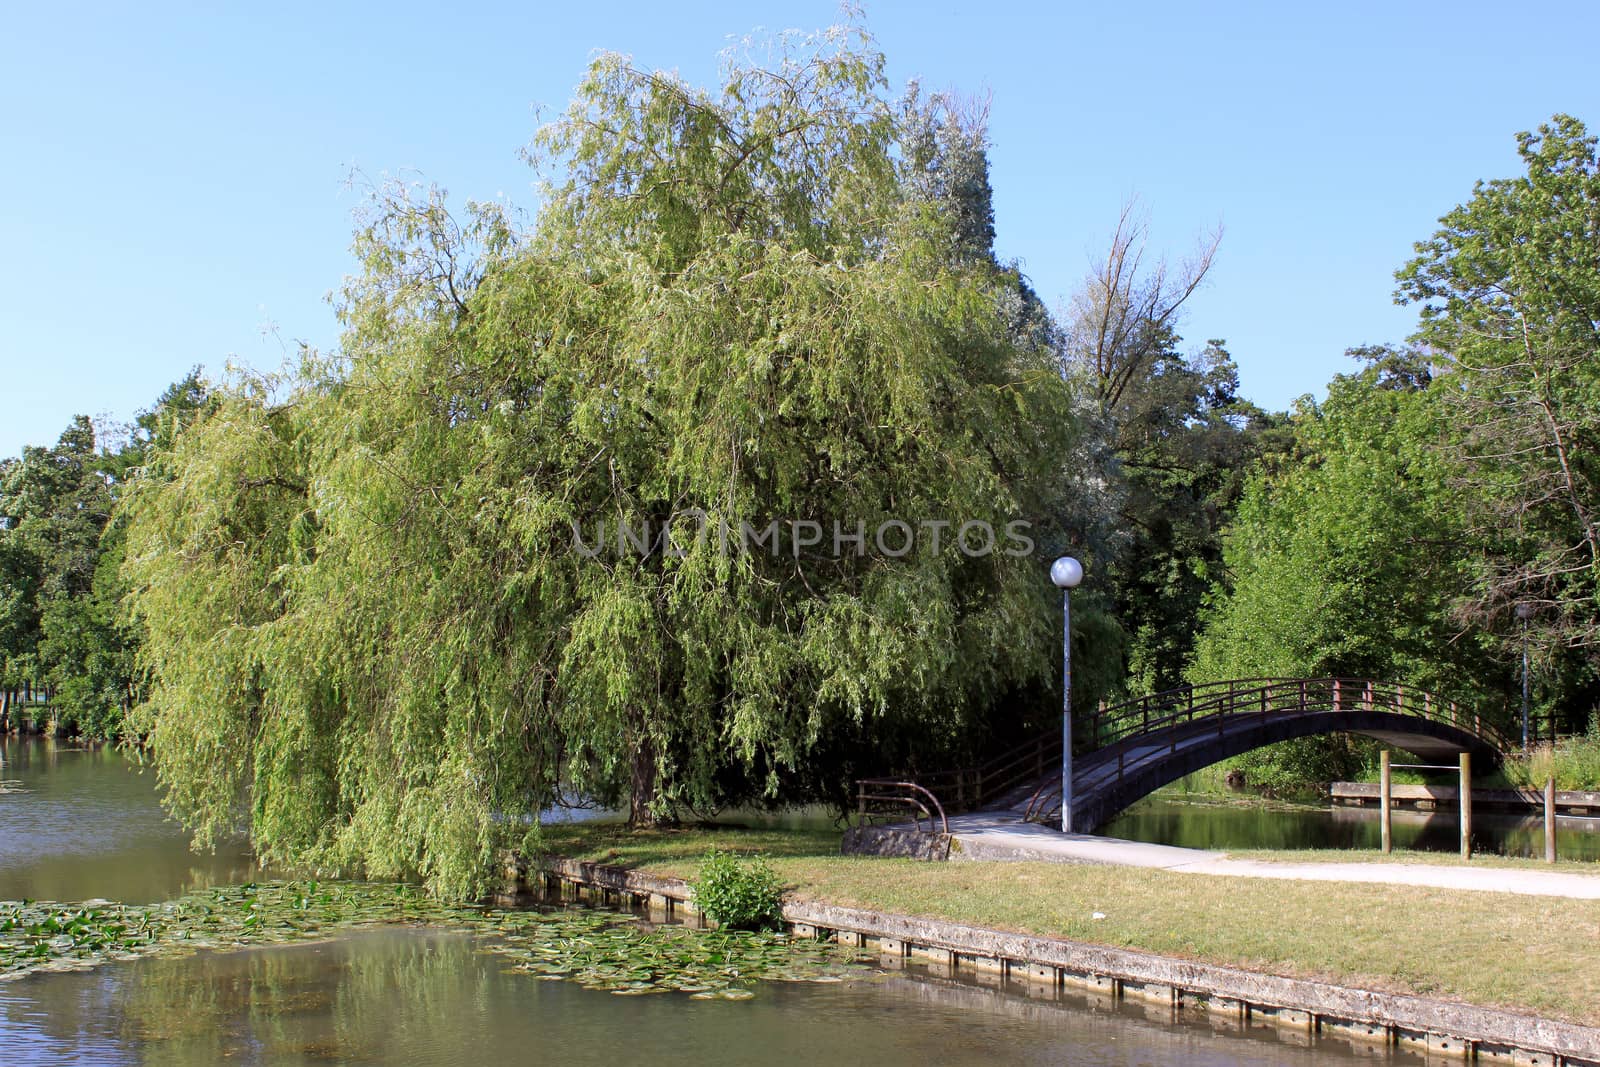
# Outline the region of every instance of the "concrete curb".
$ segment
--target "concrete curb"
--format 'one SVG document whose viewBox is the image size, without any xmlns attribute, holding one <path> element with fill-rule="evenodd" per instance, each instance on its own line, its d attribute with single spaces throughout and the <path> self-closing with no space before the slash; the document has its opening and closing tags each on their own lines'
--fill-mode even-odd
<svg viewBox="0 0 1600 1067">
<path fill-rule="evenodd" d="M 784 903 L 783 919 L 797 936 L 830 937 L 891 956 L 925 958 L 952 969 L 997 973 L 1010 978 L 1171 1004 L 1173 1008 L 1238 1019 L 1269 1019 L 1273 1024 L 1303 1032 L 1408 1048 L 1470 1061 L 1577 1067 L 1600 1065 L 1600 1029 L 1501 1010 L 1405 994 L 1392 994 L 1260 973 L 1136 951 L 792 899 Z M 667 910 L 695 914 L 688 882 L 588 861 L 549 857 L 537 873 L 522 869 L 512 872 L 523 878 L 544 877 L 553 889 L 564 883 L 599 891 L 601 902 L 619 903 L 624 896 Z"/>
</svg>

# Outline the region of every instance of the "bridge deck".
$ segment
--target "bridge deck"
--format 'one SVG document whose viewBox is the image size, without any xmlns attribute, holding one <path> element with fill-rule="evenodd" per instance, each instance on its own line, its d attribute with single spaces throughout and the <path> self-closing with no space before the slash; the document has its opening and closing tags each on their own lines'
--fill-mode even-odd
<svg viewBox="0 0 1600 1067">
<path fill-rule="evenodd" d="M 1485 769 L 1495 766 L 1510 744 L 1493 726 L 1447 700 L 1400 684 L 1345 678 L 1290 679 L 1255 678 L 1187 687 L 1103 708 L 1088 716 L 1074 744 L 1072 813 L 1074 831 L 1087 832 L 1142 796 L 1191 772 L 1255 748 L 1300 737 L 1343 732 L 1362 734 L 1431 762 L 1452 761 L 1466 751 Z M 1061 737 L 1057 732 L 1044 734 L 980 767 L 942 772 L 895 784 L 931 797 L 943 818 L 943 809 L 1022 813 L 1038 819 L 1060 809 Z"/>
<path fill-rule="evenodd" d="M 1213 763 L 1269 744 L 1300 737 L 1339 732 L 1360 733 L 1429 761 L 1455 761 L 1461 752 L 1470 752 L 1486 766 L 1498 764 L 1499 750 L 1463 728 L 1383 710 L 1354 709 L 1340 712 L 1313 710 L 1291 713 L 1222 715 L 1160 729 L 1074 758 L 1073 775 L 1074 830 L 1087 833 L 1132 802 L 1154 790 Z M 1055 802 L 1045 808 L 1059 813 L 1059 769 L 1038 781 L 1026 800 L 1014 794 L 996 802 L 992 810 L 1023 811 L 1039 791 L 1056 791 Z"/>
</svg>

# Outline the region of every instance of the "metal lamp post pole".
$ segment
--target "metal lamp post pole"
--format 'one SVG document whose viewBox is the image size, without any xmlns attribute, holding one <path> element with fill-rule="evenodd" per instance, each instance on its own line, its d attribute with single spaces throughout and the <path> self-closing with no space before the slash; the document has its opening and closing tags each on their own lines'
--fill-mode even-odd
<svg viewBox="0 0 1600 1067">
<path fill-rule="evenodd" d="M 1083 566 L 1074 558 L 1062 557 L 1053 562 L 1050 573 L 1052 581 L 1063 592 L 1063 691 L 1062 736 L 1063 750 L 1061 780 L 1061 808 L 1062 830 L 1065 834 L 1072 832 L 1072 744 L 1070 638 L 1070 591 L 1079 585 L 1083 576 Z"/>
<path fill-rule="evenodd" d="M 1528 632 L 1528 621 L 1533 612 L 1532 604 L 1524 602 L 1517 605 L 1515 611 L 1522 624 L 1522 693 L 1521 708 L 1522 746 L 1525 753 L 1529 749 L 1530 716 L 1530 694 Z"/>
<path fill-rule="evenodd" d="M 1071 817 L 1072 761 L 1071 671 L 1070 656 L 1070 590 L 1063 588 L 1063 698 L 1062 731 L 1063 755 L 1061 781 L 1061 809 L 1062 831 L 1069 834 L 1072 830 Z"/>
</svg>

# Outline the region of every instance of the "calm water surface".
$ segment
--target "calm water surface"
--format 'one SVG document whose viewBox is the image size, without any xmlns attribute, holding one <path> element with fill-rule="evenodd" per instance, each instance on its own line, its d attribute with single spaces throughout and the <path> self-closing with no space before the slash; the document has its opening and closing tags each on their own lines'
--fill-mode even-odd
<svg viewBox="0 0 1600 1067">
<path fill-rule="evenodd" d="M 48 975 L 0 986 L 0 1059 L 9 1064 L 290 1065 L 340 1063 L 413 1064 L 711 1065 L 872 1064 L 876 1067 L 985 1064 L 1305 1065 L 1346 1058 L 1342 1046 L 1295 1047 L 1265 1031 L 1237 1037 L 1200 1025 L 1169 1025 L 1160 1011 L 1147 1018 L 1136 1008 L 1096 1008 L 1083 999 L 1040 1001 L 996 990 L 894 974 L 839 985 L 767 984 L 747 1002 L 695 1001 L 680 995 L 622 997 L 506 971 L 504 959 L 474 951 L 466 936 L 384 928 L 327 943 L 117 965 L 92 974 Z"/>
<path fill-rule="evenodd" d="M 1206 849 L 1376 849 L 1381 847 L 1380 812 L 1375 809 L 1218 801 L 1165 793 L 1140 801 L 1099 830 L 1112 837 Z M 1544 854 L 1543 818 L 1476 810 L 1473 816 L 1473 841 L 1476 852 L 1542 858 Z M 1459 812 L 1451 809 L 1434 812 L 1394 811 L 1392 824 L 1395 849 L 1459 854 Z M 1600 818 L 1557 816 L 1557 851 L 1561 859 L 1600 861 Z"/>
<path fill-rule="evenodd" d="M 940 1064 L 1289 1065 L 1384 1060 L 1381 1050 L 1355 1055 L 1338 1041 L 1301 1047 L 1269 1030 L 1229 1034 L 1198 1023 L 1171 1024 L 1169 1010 L 961 982 L 916 970 L 867 972 L 862 980 L 838 984 L 766 984 L 747 1002 L 694 1001 L 679 993 L 627 998 L 510 971 L 505 958 L 483 953 L 462 933 L 391 927 L 346 935 L 324 942 L 115 964 L 89 972 L 41 975 L 0 984 L 0 1065 L 422 1064 L 871 1064 L 875 1067 Z M 153 781 L 117 753 L 30 742 L 7 744 L 0 796 L 0 898 L 157 900 L 197 886 L 256 876 L 244 849 L 197 857 L 158 808 Z M 1399 1055 L 1384 1062 L 1422 1062 Z"/>
<path fill-rule="evenodd" d="M 187 835 L 162 813 L 153 770 L 143 769 L 112 747 L 83 748 L 45 740 L 0 740 L 0 861 L 0 899 L 82 900 L 98 896 L 136 904 L 170 899 L 190 889 L 260 877 L 243 842 L 235 842 L 213 854 L 196 854 L 189 848 Z"/>
</svg>

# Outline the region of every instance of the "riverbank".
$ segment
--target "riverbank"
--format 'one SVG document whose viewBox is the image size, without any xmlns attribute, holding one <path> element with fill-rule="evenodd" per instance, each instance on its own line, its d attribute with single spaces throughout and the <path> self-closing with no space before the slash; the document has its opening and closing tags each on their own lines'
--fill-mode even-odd
<svg viewBox="0 0 1600 1067">
<path fill-rule="evenodd" d="M 1153 1022 L 1203 1024 L 1230 1033 L 1268 1028 L 1283 1043 L 1324 1053 L 1332 1042 L 1350 1051 L 1396 1048 L 1427 1054 L 1428 1062 L 1507 1062 L 1535 1067 L 1597 1067 L 1600 1062 L 1600 1030 L 1519 1013 L 1406 994 L 1390 994 L 1318 981 L 1302 980 L 1063 939 L 1030 936 L 1002 930 L 790 898 L 782 907 L 782 923 L 794 937 L 834 943 L 877 956 L 881 968 L 921 967 L 926 975 L 1000 987 L 1028 998 L 1074 998 L 1094 1011 L 1141 1003 Z M 683 880 L 596 863 L 549 856 L 539 872 L 517 871 L 524 882 L 542 882 L 545 894 L 609 905 L 629 905 L 671 921 L 678 910 L 704 924 L 693 905 L 693 887 Z"/>
<path fill-rule="evenodd" d="M 1146 868 L 1038 863 L 931 863 L 838 855 L 838 832 L 734 829 L 632 832 L 620 827 L 587 825 L 548 828 L 544 844 L 550 854 L 673 878 L 690 879 L 707 847 L 766 853 L 793 900 L 957 923 L 1020 934 L 1151 953 L 1199 963 L 1381 992 L 1439 998 L 1591 1026 L 1600 1025 L 1600 902 L 1366 883 L 1315 882 L 1185 873 Z"/>
</svg>

